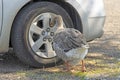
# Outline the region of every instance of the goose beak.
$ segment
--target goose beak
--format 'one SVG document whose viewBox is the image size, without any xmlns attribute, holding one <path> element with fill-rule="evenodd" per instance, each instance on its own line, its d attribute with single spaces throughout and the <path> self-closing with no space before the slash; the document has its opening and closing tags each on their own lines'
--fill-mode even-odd
<svg viewBox="0 0 120 80">
<path fill-rule="evenodd" d="M 87 45 L 83 45 L 82 47 L 87 48 L 88 50 L 89 46 L 87 43 Z"/>
</svg>

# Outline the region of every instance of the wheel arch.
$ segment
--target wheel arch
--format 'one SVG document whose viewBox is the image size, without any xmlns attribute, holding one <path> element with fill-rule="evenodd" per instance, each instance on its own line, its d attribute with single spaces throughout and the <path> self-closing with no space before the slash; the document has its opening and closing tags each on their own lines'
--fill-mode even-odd
<svg viewBox="0 0 120 80">
<path fill-rule="evenodd" d="M 78 13 L 73 6 L 68 3 L 67 3 L 63 0 L 58 0 L 61 2 L 57 2 L 56 0 L 57 5 L 58 4 L 66 10 L 70 16 L 73 22 L 74 26 L 74 28 L 79 30 L 79 31 L 83 33 L 83 27 L 81 19 L 81 15 L 80 17 Z"/>
<path fill-rule="evenodd" d="M 82 23 L 81 16 L 79 16 L 78 12 L 76 10 L 72 5 L 68 3 L 64 0 L 33 0 L 34 2 L 41 1 L 47 1 L 55 3 L 59 5 L 65 9 L 68 13 L 72 20 L 74 25 L 74 28 L 79 30 L 79 31 L 83 33 L 83 24 Z M 78 25 L 76 24 L 79 23 Z M 74 16 L 73 17 L 73 15 L 74 15 Z"/>
</svg>

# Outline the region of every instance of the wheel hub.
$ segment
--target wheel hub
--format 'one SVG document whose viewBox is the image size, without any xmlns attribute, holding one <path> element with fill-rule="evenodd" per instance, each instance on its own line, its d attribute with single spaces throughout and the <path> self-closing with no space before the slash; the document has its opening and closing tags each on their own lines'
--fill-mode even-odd
<svg viewBox="0 0 120 80">
<path fill-rule="evenodd" d="M 41 57 L 46 58 L 51 58 L 56 56 L 56 54 L 52 47 L 53 38 L 57 29 L 57 26 L 56 25 L 52 25 L 52 28 L 50 23 L 51 19 L 52 19 L 57 15 L 53 13 L 43 13 L 39 15 L 33 20 L 33 21 L 30 27 L 29 34 L 29 41 L 31 49 L 33 50 L 35 54 Z M 41 24 L 39 23 L 42 22 Z"/>
<path fill-rule="evenodd" d="M 45 32 L 44 30 L 42 33 L 44 42 L 45 41 L 52 42 L 53 38 L 54 32 L 50 32 L 50 28 L 47 28 Z"/>
</svg>

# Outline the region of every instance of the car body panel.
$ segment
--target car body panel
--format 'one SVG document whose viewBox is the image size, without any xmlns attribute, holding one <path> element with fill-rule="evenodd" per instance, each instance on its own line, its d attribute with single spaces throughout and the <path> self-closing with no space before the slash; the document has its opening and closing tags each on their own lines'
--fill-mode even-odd
<svg viewBox="0 0 120 80">
<path fill-rule="evenodd" d="M 104 9 L 103 0 L 65 0 L 65 2 L 66 2 L 75 8 L 79 15 L 81 19 L 83 29 L 83 33 L 85 36 L 88 42 L 89 41 L 99 37 L 103 34 L 103 28 L 105 20 L 105 13 Z M 27 3 L 31 1 L 32 0 L 11 0 L 13 1 L 5 0 L 0 0 L 3 1 L 3 22 L 0 38 L 0 52 L 7 52 L 9 48 L 10 34 L 11 29 L 12 25 L 13 22 L 15 17 L 19 11 L 20 11 L 22 7 L 26 5 Z M 2 22 L 1 20 L 0 22 Z"/>
<path fill-rule="evenodd" d="M 2 0 L 0 0 L 0 31 L 1 33 L 2 23 Z"/>
<path fill-rule="evenodd" d="M 102 17 L 92 17 L 88 18 L 89 29 L 88 27 L 89 31 L 89 33 L 87 37 L 87 40 L 90 41 L 96 38 L 100 38 L 103 34 L 104 33 L 103 29 L 105 21 L 105 16 L 100 16 Z"/>
<path fill-rule="evenodd" d="M 76 9 L 79 14 L 79 15 L 81 18 L 81 20 L 83 28 L 83 33 L 85 36 L 88 42 L 89 41 L 90 41 L 96 38 L 98 38 L 102 36 L 103 32 L 103 28 L 105 20 L 105 14 L 103 0 L 66 0 L 66 2 L 70 4 Z"/>
<path fill-rule="evenodd" d="M 13 22 L 16 15 L 22 7 L 30 1 L 31 0 L 11 0 L 13 1 L 7 0 L 3 0 L 3 14 L 4 12 L 3 17 L 3 22 L 0 38 L 0 44 L 1 48 L 0 46 L 0 52 L 4 52 L 8 51 L 9 47 L 10 33 L 11 27 Z"/>
<path fill-rule="evenodd" d="M 83 10 L 87 13 L 88 17 L 92 17 L 105 16 L 104 6 L 103 1 L 104 0 L 75 0 L 81 5 L 83 6 L 81 6 Z"/>
</svg>

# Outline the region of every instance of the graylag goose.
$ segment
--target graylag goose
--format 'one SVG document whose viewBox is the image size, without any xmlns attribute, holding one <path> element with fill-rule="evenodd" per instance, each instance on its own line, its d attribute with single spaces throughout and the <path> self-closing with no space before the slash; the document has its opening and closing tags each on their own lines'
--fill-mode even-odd
<svg viewBox="0 0 120 80">
<path fill-rule="evenodd" d="M 88 52 L 88 49 L 89 47 L 87 43 L 85 38 L 81 32 L 75 29 L 71 28 L 64 28 L 63 25 L 63 21 L 61 16 L 59 15 L 58 15 L 51 21 L 50 25 L 51 23 L 51 26 L 55 24 L 56 24 L 58 28 L 54 37 L 53 38 L 53 47 L 57 55 L 57 57 L 58 57 L 64 61 L 65 62 L 66 70 L 68 71 L 72 70 L 70 69 L 72 66 L 76 66 L 81 60 L 82 62 L 82 72 L 86 71 L 83 59 L 84 59 Z"/>
</svg>

